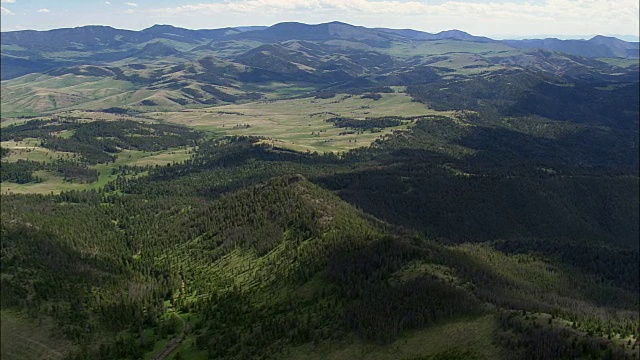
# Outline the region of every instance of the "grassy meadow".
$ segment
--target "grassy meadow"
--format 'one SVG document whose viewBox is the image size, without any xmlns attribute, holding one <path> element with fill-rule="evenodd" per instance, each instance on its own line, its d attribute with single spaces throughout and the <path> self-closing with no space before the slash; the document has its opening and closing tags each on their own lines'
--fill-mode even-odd
<svg viewBox="0 0 640 360">
<path fill-rule="evenodd" d="M 265 142 L 275 146 L 303 152 L 344 152 L 355 148 L 368 146 L 377 139 L 397 130 L 408 130 L 415 122 L 408 120 L 397 126 L 374 131 L 368 130 L 358 131 L 336 127 L 326 120 L 335 117 L 345 117 L 362 120 L 371 117 L 397 116 L 406 117 L 429 115 L 450 115 L 450 112 L 437 112 L 421 103 L 412 101 L 402 87 L 396 87 L 394 93 L 384 93 L 379 100 L 366 99 L 356 95 L 339 94 L 329 99 L 304 98 L 296 99 L 267 100 L 178 111 L 140 113 L 128 116 L 82 110 L 70 110 L 58 113 L 61 119 L 67 117 L 89 122 L 99 120 L 114 121 L 131 118 L 137 121 L 175 124 L 190 127 L 208 133 L 212 136 L 229 135 L 261 136 Z M 163 151 L 151 152 L 124 150 L 117 154 L 117 160 L 113 163 L 93 165 L 89 168 L 99 171 L 99 181 L 87 184 L 67 182 L 56 173 L 41 170 L 36 173 L 43 181 L 38 183 L 19 184 L 6 182 L 0 184 L 1 193 L 55 193 L 72 190 L 97 189 L 116 179 L 117 175 L 112 175 L 112 169 L 123 165 L 154 166 L 182 162 L 190 157 L 191 148 L 175 148 Z M 1 146 L 12 151 L 3 161 L 11 162 L 26 160 L 48 163 L 61 159 L 75 159 L 77 155 L 70 152 L 55 151 L 40 146 L 41 139 L 27 138 L 20 141 L 3 141 Z M 25 119 L 3 117 L 2 127 L 24 123 Z M 74 133 L 67 131 L 56 135 L 62 137 L 69 137 Z M 115 101 L 127 94 L 120 94 Z M 40 119 L 49 119 L 44 116 Z"/>
<path fill-rule="evenodd" d="M 420 103 L 411 100 L 402 87 L 396 87 L 394 93 L 384 93 L 379 100 L 365 99 L 357 95 L 340 94 L 328 99 L 305 98 L 297 99 L 267 100 L 178 111 L 160 111 L 135 114 L 126 116 L 78 109 L 60 112 L 56 115 L 62 120 L 66 117 L 85 122 L 101 120 L 114 121 L 129 119 L 145 122 L 175 124 L 189 127 L 209 133 L 213 136 L 228 135 L 243 135 L 264 137 L 266 142 L 274 146 L 305 152 L 343 152 L 355 148 L 368 146 L 374 141 L 396 130 L 405 130 L 413 126 L 414 121 L 404 121 L 401 125 L 374 131 L 353 131 L 349 129 L 336 127 L 324 120 L 334 117 L 346 117 L 356 119 L 365 119 L 369 117 L 398 116 L 406 117 L 426 115 L 450 115 L 450 112 L 437 112 Z M 112 175 L 112 169 L 123 165 L 154 166 L 182 162 L 190 157 L 191 148 L 175 148 L 163 151 L 149 152 L 125 150 L 117 154 L 116 162 L 89 166 L 99 172 L 99 181 L 88 184 L 64 181 L 63 177 L 56 173 L 47 171 L 39 171 L 35 173 L 43 182 L 22 184 L 3 182 L 0 186 L 1 193 L 33 193 L 46 194 L 72 190 L 97 189 L 116 179 L 117 175 Z M 55 151 L 40 146 L 41 139 L 27 138 L 20 141 L 4 141 L 0 145 L 12 151 L 3 161 L 11 162 L 27 160 L 49 163 L 61 159 L 75 159 L 78 155 L 71 152 Z M 25 119 L 3 116 L 2 127 L 23 124 Z M 100 106 L 115 105 L 127 93 L 105 98 L 108 102 Z M 64 131 L 56 135 L 63 138 L 72 136 L 72 131 Z M 51 119 L 47 116 L 40 116 L 42 120 Z M 44 81 L 39 76 L 35 80 Z M 87 84 L 81 81 L 79 85 Z"/>
<path fill-rule="evenodd" d="M 347 117 L 357 119 L 364 119 L 368 117 L 399 116 L 407 117 L 426 115 L 449 115 L 449 112 L 437 112 L 420 103 L 414 102 L 406 93 L 387 93 L 378 100 L 364 99 L 359 96 L 340 94 L 328 99 L 303 98 L 272 101 L 265 101 L 219 106 L 202 109 L 193 109 L 176 112 L 156 112 L 147 114 L 158 121 L 184 125 L 205 131 L 213 131 L 229 135 L 248 135 L 266 137 L 272 145 L 299 151 L 336 152 L 347 151 L 354 148 L 367 146 L 377 139 L 396 130 L 402 130 L 412 126 L 411 121 L 396 127 L 386 128 L 379 132 L 364 131 L 359 133 L 339 135 L 348 129 L 334 127 L 327 119 L 334 117 Z"/>
<path fill-rule="evenodd" d="M 41 170 L 33 173 L 41 178 L 43 182 L 21 184 L 6 182 L 0 183 L 0 192 L 17 194 L 34 193 L 42 194 L 59 193 L 63 191 L 97 189 L 116 179 L 117 175 L 112 175 L 112 170 L 124 165 L 134 166 L 163 166 L 169 164 L 182 162 L 190 157 L 192 148 L 177 148 L 154 152 L 146 152 L 135 150 L 124 150 L 118 154 L 115 162 L 107 164 L 99 164 L 89 167 L 98 171 L 99 175 L 98 181 L 87 184 L 65 181 L 63 177 L 53 172 Z M 2 146 L 12 150 L 6 161 L 29 160 L 44 162 L 49 162 L 59 158 L 63 159 L 68 157 L 72 157 L 73 153 L 58 152 L 36 146 L 25 149 L 17 149 L 11 146 L 13 142 L 3 142 Z M 25 143 L 31 144 L 35 139 L 25 139 Z M 24 142 L 16 142 L 21 146 Z"/>
</svg>

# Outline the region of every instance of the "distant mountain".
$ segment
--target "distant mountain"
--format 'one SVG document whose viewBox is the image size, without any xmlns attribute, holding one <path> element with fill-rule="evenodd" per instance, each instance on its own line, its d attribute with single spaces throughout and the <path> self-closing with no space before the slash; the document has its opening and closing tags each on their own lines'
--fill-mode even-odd
<svg viewBox="0 0 640 360">
<path fill-rule="evenodd" d="M 198 44 L 204 40 L 220 39 L 231 34 L 239 33 L 242 31 L 232 28 L 227 28 L 207 30 L 190 30 L 167 25 L 156 25 L 140 31 L 117 29 L 107 26 L 89 26 L 41 31 L 28 30 L 24 31 L 2 32 L 2 46 L 13 45 L 29 50 L 44 51 L 80 50 L 93 51 L 102 51 L 108 48 L 117 49 L 147 42 L 157 39 L 167 39 L 192 44 Z"/>
<path fill-rule="evenodd" d="M 548 34 L 526 35 L 520 35 L 516 36 L 507 34 L 495 34 L 491 37 L 495 39 L 508 40 L 538 39 L 557 38 L 563 40 L 587 40 L 600 35 L 596 34 L 571 35 L 561 34 Z M 612 34 L 602 34 L 605 36 L 610 37 L 614 37 L 621 40 L 629 42 L 640 42 L 640 36 L 636 35 Z"/>
<path fill-rule="evenodd" d="M 294 22 L 286 22 L 277 24 L 262 30 L 244 32 L 244 33 L 230 36 L 230 38 L 239 39 L 248 39 L 272 43 L 290 40 L 313 40 L 317 41 L 322 40 L 326 41 L 339 39 L 344 40 L 352 40 L 375 46 L 385 45 L 390 41 L 395 39 L 399 41 L 401 37 L 397 35 L 374 29 L 351 25 L 339 22 L 333 22 L 315 25 L 311 25 Z"/>
<path fill-rule="evenodd" d="M 33 60 L 26 58 L 3 54 L 0 55 L 1 72 L 2 80 L 14 78 L 28 74 L 35 73 L 41 73 L 53 68 L 62 67 L 69 64 L 65 63 L 40 59 L 35 59 Z"/>
<path fill-rule="evenodd" d="M 479 42 L 494 42 L 495 40 L 486 37 L 482 37 L 474 36 L 463 31 L 457 30 L 453 30 L 443 31 L 438 33 L 434 35 L 436 39 L 454 39 L 466 41 Z"/>
<path fill-rule="evenodd" d="M 205 30 L 193 30 L 176 27 L 169 25 L 155 25 L 141 31 L 142 33 L 156 37 L 165 38 L 192 43 L 198 43 L 204 39 L 210 40 L 219 39 L 231 34 L 239 33 L 242 31 L 234 28 L 225 28 Z"/>
<path fill-rule="evenodd" d="M 193 30 L 167 25 L 155 25 L 140 31 L 133 31 L 104 26 L 89 26 L 41 31 L 28 30 L 24 31 L 3 32 L 1 36 L 2 80 L 10 79 L 31 73 L 40 73 L 67 66 L 82 65 L 106 66 L 116 62 L 117 67 L 133 59 L 143 58 L 149 61 L 160 61 L 162 57 L 177 56 L 185 61 L 192 61 L 211 55 L 232 61 L 239 56 L 263 45 L 277 45 L 289 49 L 287 56 L 271 56 L 267 60 L 264 53 L 257 53 L 251 61 L 247 53 L 243 61 L 264 70 L 291 62 L 289 70 L 300 69 L 300 64 L 319 70 L 340 71 L 354 75 L 370 74 L 372 67 L 383 70 L 391 63 L 387 57 L 392 53 L 402 55 L 410 49 L 413 57 L 411 65 L 439 63 L 438 58 L 432 58 L 434 41 L 455 41 L 456 53 L 466 53 L 466 42 L 485 44 L 487 51 L 492 51 L 501 46 L 504 51 L 512 49 L 542 49 L 590 58 L 615 58 L 638 59 L 639 43 L 627 42 L 613 37 L 597 36 L 589 40 L 534 39 L 530 40 L 495 40 L 485 37 L 475 36 L 460 30 L 447 30 L 435 34 L 409 29 L 368 28 L 339 22 L 332 22 L 313 25 L 295 22 L 284 22 L 267 27 L 253 26 Z M 336 51 L 345 56 L 334 57 Z M 481 64 L 467 64 L 477 68 Z M 306 73 L 312 69 L 302 69 Z"/>
<path fill-rule="evenodd" d="M 603 45 L 609 48 L 615 56 L 613 57 L 639 58 L 640 43 L 636 42 L 629 42 L 618 39 L 614 37 L 609 37 L 598 35 L 587 41 L 590 43 Z"/>
<path fill-rule="evenodd" d="M 2 46 L 13 45 L 26 49 L 41 51 L 52 51 L 64 49 L 73 50 L 99 50 L 108 47 L 120 47 L 129 44 L 139 44 L 160 38 L 189 43 L 198 43 L 214 40 L 254 40 L 269 43 L 291 40 L 333 40 L 337 39 L 358 41 L 379 45 L 394 40 L 400 41 L 415 40 L 433 40 L 452 39 L 475 42 L 501 42 L 517 48 L 538 48 L 588 57 L 614 57 L 637 58 L 638 43 L 624 41 L 613 37 L 597 36 L 589 40 L 562 40 L 554 38 L 515 40 L 494 40 L 487 37 L 475 36 L 460 30 L 447 30 L 435 34 L 409 29 L 368 28 L 339 22 L 332 22 L 313 25 L 294 22 L 283 22 L 268 27 L 262 26 L 249 26 L 230 28 L 191 30 L 168 25 L 155 25 L 140 31 L 118 29 L 108 26 L 89 26 L 41 31 L 28 30 L 7 32 L 2 32 Z"/>
<path fill-rule="evenodd" d="M 435 34 L 409 29 L 368 28 L 339 22 L 332 22 L 314 25 L 294 22 L 284 22 L 269 27 L 259 26 L 250 26 L 229 28 L 191 30 L 168 25 L 155 25 L 140 31 L 118 29 L 108 26 L 89 26 L 41 31 L 30 30 L 6 32 L 2 32 L 2 46 L 13 45 L 28 50 L 45 51 L 80 50 L 103 50 L 107 48 L 120 48 L 128 45 L 145 43 L 154 39 L 167 39 L 192 44 L 198 44 L 215 40 L 252 40 L 270 43 L 292 40 L 351 40 L 379 46 L 391 41 L 399 41 L 416 40 L 420 41 L 452 39 L 475 42 L 501 42 L 517 48 L 538 48 L 588 57 L 615 57 L 638 58 L 638 43 L 624 41 L 613 37 L 597 36 L 589 40 L 560 40 L 555 38 L 516 40 L 495 40 L 485 37 L 475 36 L 459 30 L 447 30 Z"/>
<path fill-rule="evenodd" d="M 338 71 L 355 76 L 374 73 L 378 69 L 390 69 L 394 64 L 393 57 L 377 52 L 337 47 L 328 45 L 321 45 L 306 41 L 291 40 L 278 44 L 265 44 L 242 54 L 234 59 L 238 63 L 272 71 L 288 73 L 303 71 Z"/>
<path fill-rule="evenodd" d="M 239 27 L 234 27 L 234 29 L 235 29 L 242 32 L 259 30 L 263 30 L 269 27 L 267 26 L 243 26 Z"/>
<path fill-rule="evenodd" d="M 475 36 L 460 30 L 449 30 L 440 32 L 435 34 L 409 29 L 389 29 L 379 28 L 376 30 L 396 34 L 417 40 L 433 40 L 452 39 L 476 42 L 496 42 L 496 40 L 485 37 Z"/>
<path fill-rule="evenodd" d="M 27 50 L 44 51 L 83 50 L 99 50 L 107 47 L 114 48 L 118 48 L 128 43 L 138 43 L 151 40 L 157 36 L 151 34 L 147 34 L 142 31 L 135 31 L 118 29 L 108 26 L 86 26 L 82 27 L 57 29 L 46 31 L 35 31 L 31 30 L 8 32 L 3 32 L 1 38 L 2 46 L 12 45 L 20 47 Z"/>
<path fill-rule="evenodd" d="M 567 53 L 568 54 L 592 58 L 607 57 L 611 57 L 630 58 L 635 59 L 639 58 L 639 43 L 627 42 L 616 38 L 601 36 L 597 36 L 589 40 L 561 40 L 556 38 L 523 40 L 505 40 L 501 42 L 517 48 L 530 49 L 542 49 Z"/>
<path fill-rule="evenodd" d="M 133 56 L 141 58 L 150 58 L 163 57 L 175 55 L 179 55 L 181 53 L 169 45 L 163 43 L 159 41 L 153 42 L 146 45 L 139 51 L 133 54 Z"/>
</svg>

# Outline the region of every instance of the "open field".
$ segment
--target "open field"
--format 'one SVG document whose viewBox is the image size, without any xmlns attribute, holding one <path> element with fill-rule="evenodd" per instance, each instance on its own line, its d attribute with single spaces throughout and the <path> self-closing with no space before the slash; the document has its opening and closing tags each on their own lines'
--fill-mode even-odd
<svg viewBox="0 0 640 360">
<path fill-rule="evenodd" d="M 27 194 L 31 193 L 38 194 L 48 194 L 52 193 L 56 194 L 63 191 L 82 190 L 94 188 L 93 184 L 84 184 L 69 182 L 65 182 L 62 176 L 52 172 L 42 170 L 34 172 L 34 176 L 40 177 L 43 182 L 35 183 L 18 184 L 11 182 L 0 182 L 0 192 L 3 194 L 13 193 L 14 194 Z"/>
<path fill-rule="evenodd" d="M 21 141 L 5 141 L 0 143 L 2 147 L 11 150 L 11 153 L 2 161 L 13 162 L 20 160 L 28 160 L 48 163 L 59 159 L 70 158 L 74 156 L 74 154 L 70 152 L 57 151 L 45 148 L 39 146 L 42 140 L 34 138 L 27 138 Z"/>
<path fill-rule="evenodd" d="M 44 117 L 32 118 L 27 119 L 18 117 L 6 117 L 2 116 L 4 117 L 0 117 L 0 128 L 6 127 L 14 125 L 19 125 L 31 120 L 42 120 L 49 119 L 48 117 Z"/>
<path fill-rule="evenodd" d="M 443 40 L 407 43 L 401 42 L 395 42 L 389 47 L 378 50 L 383 53 L 401 58 L 407 58 L 415 56 L 444 55 L 454 53 L 460 53 L 484 55 L 494 55 L 502 53 L 513 53 L 518 50 L 506 45 L 495 43 L 481 43 L 455 40 L 451 39 Z"/>
<path fill-rule="evenodd" d="M 89 121 L 106 120 L 133 119 L 148 122 L 158 122 L 178 124 L 217 134 L 232 135 L 250 135 L 264 137 L 266 142 L 275 146 L 301 151 L 318 152 L 343 152 L 354 148 L 367 146 L 377 139 L 396 130 L 405 130 L 415 123 L 408 120 L 397 126 L 374 131 L 367 130 L 357 131 L 351 129 L 334 127 L 327 119 L 334 117 L 346 117 L 356 119 L 365 119 L 369 117 L 398 116 L 406 117 L 426 115 L 449 115 L 449 112 L 437 112 L 418 102 L 414 102 L 407 94 L 401 92 L 404 88 L 396 88 L 397 93 L 385 93 L 380 100 L 364 99 L 360 96 L 341 94 L 329 99 L 308 98 L 255 102 L 185 110 L 181 111 L 144 113 L 132 117 L 106 113 L 77 110 L 61 112 L 57 116 Z M 59 174 L 39 170 L 36 175 L 44 181 L 38 183 L 20 184 L 5 182 L 0 185 L 1 193 L 58 193 L 62 191 L 90 189 L 97 189 L 116 179 L 117 175 L 112 175 L 112 169 L 125 165 L 152 166 L 184 161 L 190 157 L 191 148 L 176 148 L 158 152 L 148 152 L 125 150 L 118 154 L 115 163 L 95 165 L 91 167 L 99 172 L 99 180 L 89 184 L 66 182 Z M 61 159 L 73 159 L 76 154 L 39 147 L 40 139 L 28 138 L 21 141 L 4 141 L 1 146 L 11 150 L 10 155 L 2 161 L 14 162 L 22 159 L 48 163 Z M 26 121 L 25 119 L 4 119 L 2 125 L 17 124 Z M 69 132 L 58 135 L 63 137 L 73 135 Z"/>
<path fill-rule="evenodd" d="M 470 76 L 471 75 L 478 74 L 489 71 L 496 71 L 505 69 L 506 67 L 499 65 L 491 64 L 488 59 L 480 55 L 471 53 L 453 53 L 445 56 L 437 56 L 442 59 L 442 60 L 429 64 L 432 66 L 440 67 L 454 70 L 453 74 Z"/>
<path fill-rule="evenodd" d="M 109 182 L 116 179 L 118 175 L 112 175 L 112 169 L 125 165 L 150 166 L 158 165 L 163 166 L 169 163 L 176 163 L 181 162 L 189 158 L 192 148 L 175 148 L 162 151 L 154 152 L 146 152 L 134 150 L 124 150 L 117 154 L 117 159 L 114 163 L 104 164 L 99 164 L 89 167 L 98 171 L 99 175 L 98 181 L 92 183 L 86 184 L 74 182 L 65 182 L 63 178 L 55 173 L 47 171 L 37 171 L 33 174 L 43 179 L 43 181 L 39 183 L 18 184 L 9 182 L 4 182 L 0 183 L 0 193 L 37 193 L 41 194 L 58 193 L 62 191 L 96 189 L 103 187 Z M 47 149 L 36 147 L 36 150 L 15 154 L 13 153 L 8 157 L 9 161 L 16 161 L 20 159 L 39 161 L 50 161 L 49 156 L 54 153 L 60 155 Z M 43 151 L 47 151 L 51 154 L 47 155 Z"/>
<path fill-rule="evenodd" d="M 36 117 L 23 118 L 17 117 L 3 116 L 0 120 L 0 128 L 2 128 L 14 125 L 20 125 L 33 120 L 43 120 L 62 119 L 60 120 L 71 119 L 76 120 L 81 122 L 104 121 L 133 120 L 143 122 L 153 122 L 143 114 L 128 114 L 126 115 L 102 112 L 98 111 L 74 110 L 57 111 L 54 115 L 44 115 Z"/>
<path fill-rule="evenodd" d="M 191 148 L 179 148 L 175 149 L 170 149 L 165 151 L 153 152 L 145 152 L 133 150 L 126 150 L 119 154 L 119 158 L 118 165 L 156 166 L 155 165 L 163 166 L 169 163 L 177 163 L 182 162 L 190 158 Z"/>
<path fill-rule="evenodd" d="M 401 93 L 382 94 L 381 100 L 363 99 L 359 96 L 340 94 L 330 99 L 320 99 L 308 98 L 273 101 L 263 101 L 173 112 L 161 112 L 149 113 L 150 116 L 160 121 L 184 125 L 201 130 L 213 130 L 229 135 L 250 135 L 266 137 L 276 146 L 288 148 L 300 151 L 339 152 L 369 145 L 378 138 L 395 130 L 406 129 L 411 123 L 384 129 L 380 132 L 365 131 L 358 134 L 339 135 L 349 129 L 335 127 L 325 120 L 334 117 L 347 117 L 357 119 L 364 119 L 368 117 L 438 115 L 450 115 L 450 112 L 438 112 L 421 103 L 413 102 L 407 94 Z"/>
</svg>

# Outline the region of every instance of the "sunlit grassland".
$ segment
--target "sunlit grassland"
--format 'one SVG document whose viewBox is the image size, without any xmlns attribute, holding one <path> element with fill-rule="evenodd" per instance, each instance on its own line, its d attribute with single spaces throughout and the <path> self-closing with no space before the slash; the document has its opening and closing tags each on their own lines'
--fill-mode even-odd
<svg viewBox="0 0 640 360">
<path fill-rule="evenodd" d="M 102 188 L 108 183 L 116 179 L 118 175 L 111 174 L 113 169 L 123 165 L 150 166 L 163 166 L 168 164 L 179 163 L 190 158 L 192 147 L 183 147 L 154 152 L 147 152 L 135 150 L 124 150 L 117 154 L 117 160 L 113 163 L 90 166 L 91 169 L 97 170 L 99 174 L 98 181 L 91 183 L 66 182 L 61 175 L 48 171 L 35 171 L 34 175 L 41 178 L 43 182 L 35 183 L 19 184 L 8 182 L 0 182 L 0 193 L 38 193 L 42 194 L 57 193 L 62 191 L 96 189 Z M 53 152 L 47 149 L 36 147 L 36 150 L 22 152 L 16 155 L 10 154 L 7 161 L 16 161 L 20 159 L 49 162 L 56 159 L 52 154 L 61 158 L 72 157 L 72 153 Z"/>
<path fill-rule="evenodd" d="M 133 90 L 125 91 L 115 92 L 106 96 L 92 99 L 82 103 L 74 104 L 69 108 L 80 109 L 103 109 L 111 107 L 120 107 L 141 101 L 156 94 L 156 91 L 146 90 Z"/>
<path fill-rule="evenodd" d="M 454 40 L 436 40 L 432 41 L 410 42 L 393 42 L 390 47 L 377 50 L 383 53 L 402 58 L 407 58 L 415 56 L 440 55 L 452 53 L 464 53 L 484 55 L 492 55 L 498 53 L 511 52 L 518 51 L 513 48 L 504 44 L 494 43 L 483 43 Z"/>
<path fill-rule="evenodd" d="M 88 184 L 82 184 L 69 182 L 65 182 L 62 176 L 52 172 L 42 170 L 38 171 L 34 171 L 33 175 L 42 179 L 42 181 L 37 183 L 33 183 L 19 184 L 11 182 L 0 182 L 0 192 L 3 194 L 13 193 L 14 194 L 29 194 L 27 193 L 42 194 L 59 193 L 63 191 L 80 190 L 89 188 Z"/>
<path fill-rule="evenodd" d="M 38 75 L 29 75 L 16 79 L 2 82 L 1 113 L 3 117 L 30 114 L 38 114 L 49 111 L 68 108 L 96 100 L 127 92 L 134 88 L 133 84 L 127 81 L 117 80 L 111 78 L 67 74 L 60 76 Z"/>
<path fill-rule="evenodd" d="M 155 122 L 144 117 L 144 114 L 128 114 L 126 115 L 102 112 L 100 111 L 89 111 L 77 109 L 78 110 L 69 110 L 59 111 L 52 115 L 45 115 L 34 117 L 25 118 L 8 116 L 2 116 L 0 119 L 0 126 L 2 128 L 14 125 L 20 125 L 30 121 L 38 120 L 45 121 L 58 119 L 63 121 L 68 118 L 81 122 L 104 121 L 133 120 L 143 122 Z"/>
<path fill-rule="evenodd" d="M 64 159 L 73 158 L 74 154 L 70 152 L 66 152 L 51 150 L 40 146 L 41 139 L 33 138 L 26 138 L 21 141 L 13 141 L 13 140 L 1 142 L 0 145 L 4 148 L 8 149 L 12 152 L 6 157 L 2 161 L 13 162 L 20 160 L 28 160 L 47 163 L 52 162 L 58 159 Z"/>
<path fill-rule="evenodd" d="M 613 58 L 597 58 L 596 60 L 604 62 L 608 64 L 616 66 L 625 68 L 630 67 L 636 65 L 638 65 L 638 59 Z"/>
<path fill-rule="evenodd" d="M 242 86 L 243 90 L 250 92 L 254 91 L 264 93 L 265 98 L 271 100 L 294 97 L 298 96 L 305 93 L 311 93 L 317 89 L 311 86 L 295 85 L 278 82 L 272 82 L 265 85 L 254 85 L 256 84 L 246 85 L 246 84 Z"/>
<path fill-rule="evenodd" d="M 78 156 L 71 152 L 56 151 L 39 146 L 41 141 L 40 139 L 32 138 L 26 138 L 21 141 L 6 141 L 0 143 L 2 147 L 11 150 L 11 153 L 2 161 L 13 162 L 20 160 L 26 160 L 49 163 L 59 159 L 71 159 Z M 133 165 L 144 166 L 165 165 L 168 163 L 181 162 L 189 158 L 191 148 L 177 148 L 154 152 L 147 152 L 135 150 L 124 150 L 117 155 L 118 159 L 115 163 L 105 166 L 109 168 L 120 165 Z M 69 134 L 62 134 L 63 137 Z"/>
<path fill-rule="evenodd" d="M 9 126 L 22 124 L 28 121 L 27 119 L 16 117 L 0 117 L 0 128 Z M 42 119 L 36 118 L 31 118 L 28 120 L 40 120 Z"/>
<path fill-rule="evenodd" d="M 438 112 L 421 103 L 415 102 L 406 94 L 402 93 L 383 94 L 380 100 L 363 99 L 359 96 L 341 94 L 329 99 L 321 99 L 309 98 L 254 102 L 188 110 L 177 112 L 163 112 L 149 113 L 150 116 L 160 121 L 184 125 L 201 130 L 215 131 L 228 135 L 248 135 L 266 137 L 272 145 L 300 151 L 339 152 L 370 145 L 373 141 L 395 130 L 406 129 L 412 125 L 410 121 L 399 126 L 384 129 L 379 132 L 366 131 L 340 135 L 350 129 L 335 127 L 325 120 L 336 116 L 360 119 L 371 117 L 394 116 L 450 115 L 450 112 Z"/>
<path fill-rule="evenodd" d="M 439 61 L 433 62 L 429 64 L 430 66 L 454 70 L 451 74 L 469 76 L 491 71 L 496 71 L 506 69 L 506 66 L 500 65 L 492 64 L 490 60 L 482 55 L 470 53 L 453 53 L 443 56 L 438 56 Z M 450 75 L 445 75 L 446 77 Z"/>
</svg>

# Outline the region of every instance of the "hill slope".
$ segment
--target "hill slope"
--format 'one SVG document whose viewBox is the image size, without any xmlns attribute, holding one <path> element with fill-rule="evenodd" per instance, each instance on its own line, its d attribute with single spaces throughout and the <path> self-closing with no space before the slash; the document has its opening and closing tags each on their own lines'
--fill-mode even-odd
<svg viewBox="0 0 640 360">
<path fill-rule="evenodd" d="M 573 333 L 586 341 L 580 353 L 598 356 L 603 350 L 595 344 L 601 333 L 628 334 L 635 318 L 632 285 L 616 278 L 598 284 L 594 275 L 579 273 L 572 264 L 498 253 L 493 245 L 444 246 L 371 217 L 306 179 L 297 170 L 313 177 L 340 169 L 327 158 L 287 152 L 251 144 L 256 140 L 237 138 L 202 144 L 193 160 L 183 165 L 157 169 L 146 178 L 117 181 L 111 184 L 127 195 L 70 192 L 46 197 L 47 202 L 28 197 L 3 195 L 2 226 L 4 244 L 2 290 L 3 307 L 27 310 L 48 306 L 59 330 L 84 347 L 75 356 L 135 357 L 151 351 L 163 337 L 179 337 L 187 339 L 180 348 L 186 353 L 233 359 L 252 357 L 279 358 L 298 346 L 365 343 L 390 344 L 407 331 L 453 323 L 481 321 L 490 328 L 501 328 L 515 336 L 536 327 L 529 318 L 516 327 L 513 315 L 490 309 L 502 308 L 554 313 L 557 329 L 570 328 L 563 321 L 577 322 Z M 500 355 L 500 347 L 529 354 L 542 338 L 534 337 L 515 350 L 501 337 L 490 351 L 471 342 L 460 351 L 462 358 Z M 558 334 L 552 336 L 555 351 L 570 351 L 570 338 Z M 600 321 L 611 324 L 596 332 L 596 341 L 582 335 Z M 605 347 L 624 357 L 624 346 L 610 340 Z M 455 337 L 440 346 L 454 349 L 460 339 Z M 406 351 L 424 356 L 435 354 L 427 349 Z M 476 334 L 478 341 L 493 337 L 489 331 Z M 623 255 L 611 247 L 611 260 Z M 494 245 L 507 249 L 510 241 Z"/>
</svg>

